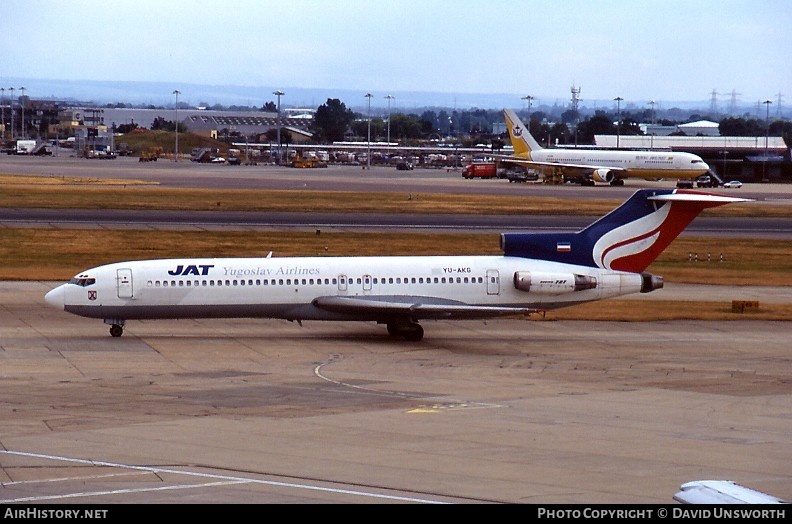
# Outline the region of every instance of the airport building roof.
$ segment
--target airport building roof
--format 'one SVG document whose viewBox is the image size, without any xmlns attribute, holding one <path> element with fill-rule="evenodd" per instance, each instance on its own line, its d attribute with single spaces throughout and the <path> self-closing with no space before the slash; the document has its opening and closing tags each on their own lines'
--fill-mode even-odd
<svg viewBox="0 0 792 524">
<path fill-rule="evenodd" d="M 618 140 L 619 148 L 629 149 L 646 150 L 650 149 L 684 151 L 711 150 L 737 150 L 755 152 L 766 151 L 779 154 L 785 154 L 789 149 L 782 137 L 766 137 L 702 136 L 664 136 L 642 135 L 621 135 L 617 139 L 617 135 L 595 135 L 595 142 L 598 147 L 616 149 Z"/>
<path fill-rule="evenodd" d="M 223 111 L 196 109 L 145 109 L 121 108 L 103 108 L 100 113 L 106 126 L 135 123 L 142 128 L 150 128 L 155 119 L 160 118 L 171 121 L 177 118 L 192 130 L 220 130 L 226 128 L 233 129 L 245 134 L 262 133 L 271 128 L 277 127 L 277 113 L 257 111 Z M 307 131 L 313 120 L 304 117 L 304 111 L 297 117 L 292 117 L 290 113 L 282 110 L 281 119 L 281 125 Z"/>
</svg>

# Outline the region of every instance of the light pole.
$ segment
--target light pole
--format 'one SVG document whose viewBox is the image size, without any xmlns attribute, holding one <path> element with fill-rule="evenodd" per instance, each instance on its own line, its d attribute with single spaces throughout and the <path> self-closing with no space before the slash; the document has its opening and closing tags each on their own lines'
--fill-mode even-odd
<svg viewBox="0 0 792 524">
<path fill-rule="evenodd" d="M 20 94 L 21 118 L 21 130 L 22 138 L 26 140 L 25 119 L 25 102 L 24 93 L 26 89 L 24 86 L 20 87 L 21 95 Z"/>
<path fill-rule="evenodd" d="M 766 151 L 765 154 L 767 154 L 768 145 L 769 139 L 769 107 L 772 102 L 771 100 L 766 100 L 762 103 L 766 105 L 766 143 L 765 147 Z"/>
<path fill-rule="evenodd" d="M 6 89 L 0 86 L 0 114 L 1 112 L 0 121 L 0 125 L 2 128 L 2 134 L 0 137 L 3 141 L 5 138 L 5 134 L 6 128 L 5 130 L 4 98 L 4 94 Z"/>
<path fill-rule="evenodd" d="M 15 117 L 13 104 L 13 100 L 15 88 L 11 87 L 7 89 L 11 92 L 10 106 L 11 114 L 11 139 L 14 140 L 15 136 Z"/>
<path fill-rule="evenodd" d="M 766 169 L 768 158 L 769 134 L 769 107 L 772 102 L 771 100 L 766 100 L 763 102 L 766 106 L 766 133 L 765 148 L 765 152 L 763 160 L 763 182 L 766 178 Z"/>
<path fill-rule="evenodd" d="M 655 100 L 654 102 L 653 100 L 648 103 L 651 105 L 651 125 L 654 126 L 655 122 L 655 112 L 654 108 L 655 104 Z M 650 150 L 654 149 L 653 148 L 653 138 L 655 134 L 655 130 L 653 127 L 650 133 Z"/>
<path fill-rule="evenodd" d="M 277 96 L 277 132 L 278 154 L 278 159 L 277 163 L 280 164 L 281 150 L 281 103 L 280 99 L 282 95 L 286 95 L 282 90 L 277 90 L 272 93 Z"/>
<path fill-rule="evenodd" d="M 173 93 L 175 96 L 175 146 L 174 161 L 178 163 L 179 153 L 179 147 L 178 143 L 179 133 L 178 108 L 178 96 L 182 93 L 178 90 L 174 90 Z"/>
<path fill-rule="evenodd" d="M 385 97 L 388 101 L 388 115 L 387 136 L 388 148 L 390 148 L 390 108 L 391 100 L 396 97 L 390 95 L 386 95 Z"/>
<path fill-rule="evenodd" d="M 528 102 L 528 117 L 529 123 L 530 125 L 531 115 L 531 106 L 532 100 L 536 97 L 529 95 L 528 95 L 521 98 L 523 100 L 527 100 Z"/>
<path fill-rule="evenodd" d="M 613 101 L 617 101 L 617 150 L 620 146 L 620 102 L 624 99 L 621 97 L 617 97 L 613 99 L 615 100 Z"/>
<path fill-rule="evenodd" d="M 367 93 L 365 96 L 368 100 L 368 125 L 367 148 L 367 169 L 370 170 L 370 160 L 371 154 L 370 150 L 371 134 L 371 99 L 373 95 L 371 93 Z"/>
</svg>

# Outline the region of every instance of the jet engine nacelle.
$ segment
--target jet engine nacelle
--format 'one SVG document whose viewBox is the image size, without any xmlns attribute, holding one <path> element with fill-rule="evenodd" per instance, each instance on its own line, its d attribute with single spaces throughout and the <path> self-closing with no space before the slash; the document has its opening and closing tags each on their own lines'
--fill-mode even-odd
<svg viewBox="0 0 792 524">
<path fill-rule="evenodd" d="M 600 168 L 602 169 L 597 169 L 593 172 L 592 177 L 596 182 L 607 183 L 612 183 L 615 177 L 612 171 L 608 169 Z"/>
<path fill-rule="evenodd" d="M 646 293 L 654 290 L 664 288 L 664 281 L 662 277 L 653 275 L 648 273 L 641 273 L 642 283 L 640 293 Z"/>
<path fill-rule="evenodd" d="M 522 271 L 518 271 L 514 273 L 514 285 L 516 289 L 537 294 L 556 295 L 597 288 L 597 281 L 596 277 L 569 273 L 553 273 Z"/>
</svg>

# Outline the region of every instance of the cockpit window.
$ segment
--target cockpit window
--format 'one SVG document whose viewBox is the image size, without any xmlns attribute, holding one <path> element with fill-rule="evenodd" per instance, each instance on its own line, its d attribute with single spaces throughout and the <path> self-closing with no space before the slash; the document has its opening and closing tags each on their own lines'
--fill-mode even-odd
<svg viewBox="0 0 792 524">
<path fill-rule="evenodd" d="M 71 279 L 69 283 L 77 285 L 81 287 L 86 287 L 95 284 L 95 278 L 79 276 Z"/>
</svg>

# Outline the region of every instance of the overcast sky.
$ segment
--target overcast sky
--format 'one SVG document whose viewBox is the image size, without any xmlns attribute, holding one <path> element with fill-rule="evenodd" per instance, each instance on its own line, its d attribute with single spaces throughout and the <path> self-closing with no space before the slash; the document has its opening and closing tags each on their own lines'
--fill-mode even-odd
<svg viewBox="0 0 792 524">
<path fill-rule="evenodd" d="M 723 102 L 734 92 L 743 104 L 769 99 L 776 105 L 780 92 L 783 106 L 792 105 L 792 9 L 788 0 L 552 0 L 496 1 L 474 0 L 284 0 L 111 0 L 1 0 L 0 15 L 0 87 L 10 78 L 149 81 L 221 85 L 359 89 L 363 92 L 430 91 L 456 93 L 513 93 L 517 96 L 532 95 L 539 99 L 569 101 L 571 85 L 581 88 L 581 100 L 611 100 L 617 96 L 634 103 L 709 100 L 714 89 Z"/>
</svg>

